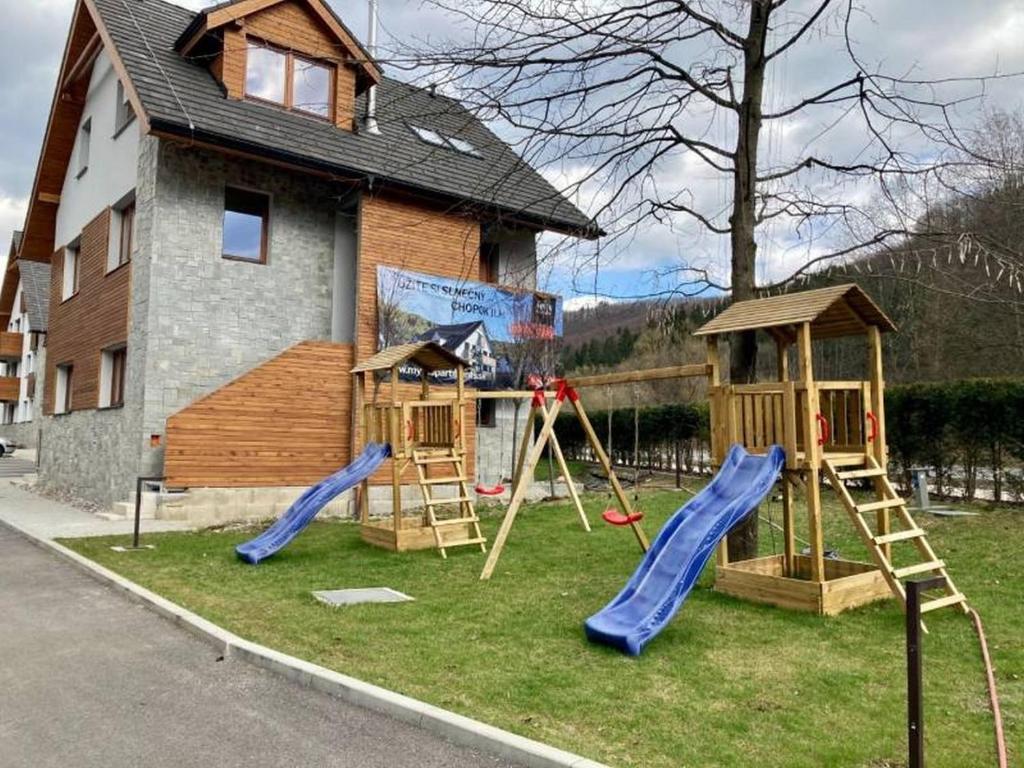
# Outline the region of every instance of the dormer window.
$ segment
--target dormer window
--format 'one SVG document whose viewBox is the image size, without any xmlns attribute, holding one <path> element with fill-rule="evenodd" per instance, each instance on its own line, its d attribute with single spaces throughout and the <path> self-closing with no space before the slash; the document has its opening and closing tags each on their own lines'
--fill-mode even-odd
<svg viewBox="0 0 1024 768">
<path fill-rule="evenodd" d="M 332 80 L 332 68 L 327 65 L 259 43 L 251 43 L 248 48 L 246 75 L 246 96 L 327 119 L 330 115 Z"/>
</svg>

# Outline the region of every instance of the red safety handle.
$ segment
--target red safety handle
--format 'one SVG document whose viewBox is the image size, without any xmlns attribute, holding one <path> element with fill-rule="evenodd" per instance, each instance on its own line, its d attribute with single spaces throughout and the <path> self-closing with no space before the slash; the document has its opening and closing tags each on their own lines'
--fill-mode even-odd
<svg viewBox="0 0 1024 768">
<path fill-rule="evenodd" d="M 877 417 L 872 411 L 867 411 L 866 416 L 870 426 L 869 434 L 867 438 L 867 442 L 870 443 L 874 442 L 877 438 L 878 434 L 878 427 L 879 425 Z"/>
<path fill-rule="evenodd" d="M 828 419 L 820 412 L 815 415 L 820 428 L 820 434 L 818 440 L 818 445 L 823 446 L 828 443 L 830 436 L 830 427 Z"/>
</svg>

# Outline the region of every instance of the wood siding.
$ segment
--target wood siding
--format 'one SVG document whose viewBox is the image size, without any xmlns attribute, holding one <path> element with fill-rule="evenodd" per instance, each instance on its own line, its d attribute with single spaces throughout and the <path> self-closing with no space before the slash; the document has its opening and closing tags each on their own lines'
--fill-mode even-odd
<svg viewBox="0 0 1024 768">
<path fill-rule="evenodd" d="M 0 402 L 5 402 L 18 403 L 20 395 L 20 385 L 21 381 L 19 377 L 6 376 L 0 378 Z"/>
<path fill-rule="evenodd" d="M 126 342 L 128 334 L 130 289 L 130 262 L 108 274 L 106 270 L 111 209 L 107 209 L 85 226 L 81 236 L 79 252 L 79 293 L 65 301 L 61 301 L 64 263 L 64 252 L 61 248 L 52 257 L 49 330 L 47 344 L 44 413 L 52 415 L 57 365 L 71 363 L 74 367 L 72 382 L 72 410 L 95 409 L 99 404 L 99 381 L 102 350 Z"/>
<path fill-rule="evenodd" d="M 377 320 L 377 267 L 382 265 L 445 277 L 476 280 L 479 274 L 480 221 L 439 209 L 432 209 L 417 201 L 398 197 L 364 195 L 359 218 L 359 239 L 356 335 L 357 360 L 365 360 L 377 352 L 378 325 Z M 466 440 L 466 469 L 468 476 L 475 477 L 475 420 L 474 405 L 468 405 L 463 416 Z M 385 467 L 370 480 L 374 485 L 390 483 L 390 470 Z M 410 384 L 399 388 L 403 397 L 419 399 L 419 386 Z M 415 482 L 415 474 L 411 467 L 403 477 L 403 482 Z M 383 386 L 379 394 L 380 402 L 390 396 L 388 386 Z"/>
<path fill-rule="evenodd" d="M 246 17 L 241 28 L 230 26 L 223 29 L 223 56 L 214 61 L 213 71 L 222 81 L 230 98 L 243 98 L 245 89 L 247 37 L 256 38 L 295 53 L 334 64 L 334 107 L 332 119 L 339 128 L 353 130 L 356 89 L 356 71 L 352 63 L 362 54 L 343 46 L 325 25 L 307 8 L 297 3 L 281 3 Z"/>
<path fill-rule="evenodd" d="M 168 487 L 263 487 L 312 485 L 351 461 L 352 346 L 323 342 L 302 342 L 168 418 L 165 469 Z"/>
<path fill-rule="evenodd" d="M 14 332 L 2 331 L 0 334 L 0 358 L 9 359 L 20 360 L 23 353 L 23 334 L 19 332 Z"/>
</svg>

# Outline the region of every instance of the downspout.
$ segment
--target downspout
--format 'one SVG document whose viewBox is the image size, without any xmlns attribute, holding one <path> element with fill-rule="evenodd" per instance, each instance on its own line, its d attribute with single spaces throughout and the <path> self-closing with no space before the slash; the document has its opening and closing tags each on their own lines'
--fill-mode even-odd
<svg viewBox="0 0 1024 768">
<path fill-rule="evenodd" d="M 377 136 L 380 132 L 377 120 L 377 86 L 375 84 L 370 86 L 367 97 L 366 111 L 363 123 L 364 132 Z M 372 60 L 376 62 L 377 52 L 378 6 L 378 0 L 369 0 L 369 25 L 367 50 Z"/>
</svg>

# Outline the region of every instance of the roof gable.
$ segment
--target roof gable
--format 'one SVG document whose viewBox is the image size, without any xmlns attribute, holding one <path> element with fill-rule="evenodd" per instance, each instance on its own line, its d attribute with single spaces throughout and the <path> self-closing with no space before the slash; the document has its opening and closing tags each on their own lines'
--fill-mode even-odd
<svg viewBox="0 0 1024 768">
<path fill-rule="evenodd" d="M 860 287 L 853 283 L 819 289 L 733 303 L 716 317 L 694 333 L 699 336 L 754 330 L 774 331 L 791 336 L 791 328 L 804 323 L 811 324 L 812 336 L 819 338 L 833 338 L 861 333 L 869 326 L 874 326 L 885 332 L 896 330 L 896 326 Z"/>
<path fill-rule="evenodd" d="M 322 50 L 309 50 L 300 52 L 322 57 L 328 53 L 336 57 L 340 51 L 351 64 L 357 67 L 366 83 L 375 84 L 381 80 L 381 70 L 369 53 L 324 0 L 232 0 L 201 10 L 175 41 L 175 49 L 185 57 L 208 35 L 231 25 L 246 27 L 261 22 L 257 37 L 272 38 L 274 34 L 268 32 L 277 26 L 301 25 L 314 21 L 322 32 Z"/>
<path fill-rule="evenodd" d="M 387 348 L 369 358 L 352 368 L 352 373 L 360 373 L 390 370 L 394 367 L 409 363 L 418 366 L 427 373 L 466 367 L 466 362 L 445 348 L 433 342 L 426 341 L 405 344 Z"/>
</svg>

